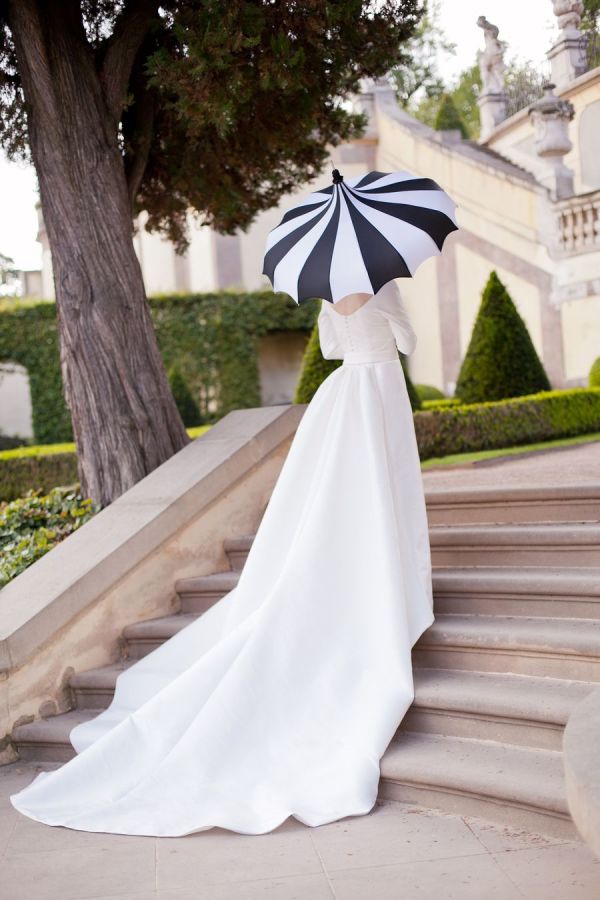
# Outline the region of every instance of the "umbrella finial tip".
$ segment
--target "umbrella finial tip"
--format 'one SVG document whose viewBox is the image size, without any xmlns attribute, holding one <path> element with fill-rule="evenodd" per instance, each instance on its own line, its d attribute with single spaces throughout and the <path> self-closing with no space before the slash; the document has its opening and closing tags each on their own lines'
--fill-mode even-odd
<svg viewBox="0 0 600 900">
<path fill-rule="evenodd" d="M 336 168 L 332 170 L 332 180 L 334 184 L 337 184 L 343 181 L 343 177 L 337 168 Z"/>
</svg>

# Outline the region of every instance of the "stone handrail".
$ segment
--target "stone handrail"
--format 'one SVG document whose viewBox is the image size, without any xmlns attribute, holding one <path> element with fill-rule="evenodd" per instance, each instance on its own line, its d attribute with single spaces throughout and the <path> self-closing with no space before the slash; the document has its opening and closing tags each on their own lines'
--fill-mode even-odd
<svg viewBox="0 0 600 900">
<path fill-rule="evenodd" d="M 566 790 L 569 810 L 580 835 L 600 859 L 600 768 L 598 764 L 598 749 L 600 745 L 600 687 L 593 690 L 575 708 L 568 719 L 563 738 L 563 752 Z"/>
<path fill-rule="evenodd" d="M 565 255 L 570 255 L 597 250 L 600 246 L 600 190 L 576 196 L 559 201 L 556 205 L 558 220 L 558 240 L 560 251 Z"/>
</svg>

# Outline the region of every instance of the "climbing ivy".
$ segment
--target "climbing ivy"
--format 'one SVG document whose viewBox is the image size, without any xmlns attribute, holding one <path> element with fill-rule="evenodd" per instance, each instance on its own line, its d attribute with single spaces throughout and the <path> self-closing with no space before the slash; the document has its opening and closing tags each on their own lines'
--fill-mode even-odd
<svg viewBox="0 0 600 900">
<path fill-rule="evenodd" d="M 287 295 L 270 291 L 242 292 L 223 291 L 212 293 L 156 296 L 149 300 L 159 346 L 167 371 L 176 365 L 199 408 L 203 421 L 214 422 L 233 409 L 260 406 L 260 385 L 258 361 L 258 342 L 263 335 L 284 331 L 301 331 L 309 335 L 318 315 L 319 303 L 307 302 L 299 305 Z M 55 305 L 52 301 L 29 302 L 9 300 L 0 302 L 0 360 L 11 360 L 24 366 L 29 373 L 33 416 L 34 439 L 38 443 L 52 443 L 72 440 L 72 430 L 69 413 L 65 405 L 59 361 L 58 334 Z"/>
</svg>

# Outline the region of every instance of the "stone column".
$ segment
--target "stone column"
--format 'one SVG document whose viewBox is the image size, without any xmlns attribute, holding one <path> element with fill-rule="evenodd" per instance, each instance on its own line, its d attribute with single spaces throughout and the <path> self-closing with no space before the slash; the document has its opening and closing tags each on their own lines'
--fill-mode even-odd
<svg viewBox="0 0 600 900">
<path fill-rule="evenodd" d="M 552 80 L 559 89 L 566 87 L 570 82 L 586 71 L 587 65 L 585 42 L 585 38 L 579 28 L 584 7 L 582 0 L 553 0 L 553 8 L 560 30 L 559 39 L 547 53 L 552 69 Z"/>
<path fill-rule="evenodd" d="M 478 59 L 482 80 L 482 91 L 478 100 L 478 104 L 480 108 L 481 126 L 480 139 L 484 141 L 506 117 L 507 99 L 504 87 L 504 74 L 506 67 L 504 61 L 504 54 L 507 46 L 506 42 L 498 40 L 499 28 L 488 21 L 484 16 L 480 16 L 477 21 L 477 25 L 484 30 L 485 44 L 485 49 L 478 52 Z"/>
<path fill-rule="evenodd" d="M 528 111 L 535 131 L 535 146 L 537 154 L 548 162 L 547 173 L 538 178 L 540 182 L 550 188 L 553 199 L 561 199 L 574 195 L 573 171 L 564 165 L 563 158 L 573 147 L 568 134 L 568 126 L 574 115 L 574 108 L 570 101 L 559 99 L 554 92 L 555 84 L 545 84 L 543 97 L 531 105 Z"/>
</svg>

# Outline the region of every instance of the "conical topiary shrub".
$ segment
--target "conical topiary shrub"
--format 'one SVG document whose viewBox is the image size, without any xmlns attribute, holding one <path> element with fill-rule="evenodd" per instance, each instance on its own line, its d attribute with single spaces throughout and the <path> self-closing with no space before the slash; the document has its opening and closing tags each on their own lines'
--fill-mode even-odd
<svg viewBox="0 0 600 900">
<path fill-rule="evenodd" d="M 294 399 L 294 403 L 309 403 L 317 389 L 329 374 L 342 364 L 342 359 L 325 359 L 321 353 L 317 323 L 315 323 L 304 353 L 301 371 L 297 384 Z M 404 357 L 400 354 L 406 381 L 409 398 L 413 410 L 421 408 L 421 402 L 407 371 Z"/>
<path fill-rule="evenodd" d="M 198 406 L 192 395 L 190 390 L 178 366 L 173 365 L 168 373 L 168 380 L 175 402 L 184 424 L 187 427 L 195 427 L 204 423 Z"/>
<path fill-rule="evenodd" d="M 550 389 L 549 380 L 534 347 L 526 326 L 511 298 L 496 272 L 492 271 L 483 293 L 482 302 L 474 326 L 469 346 L 461 367 L 456 386 L 456 395 L 465 403 L 485 402 L 526 395 Z"/>
<path fill-rule="evenodd" d="M 600 387 L 600 356 L 594 362 L 590 370 L 589 377 L 589 387 Z"/>
<path fill-rule="evenodd" d="M 463 138 L 467 138 L 468 136 L 466 127 L 454 102 L 449 94 L 443 94 L 434 124 L 435 130 L 459 130 Z"/>
</svg>

